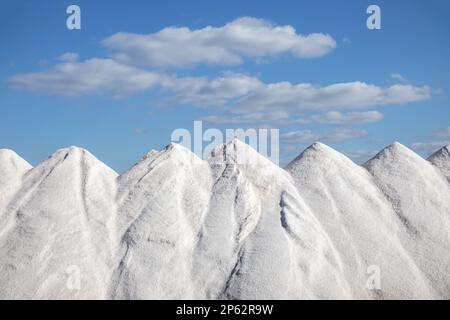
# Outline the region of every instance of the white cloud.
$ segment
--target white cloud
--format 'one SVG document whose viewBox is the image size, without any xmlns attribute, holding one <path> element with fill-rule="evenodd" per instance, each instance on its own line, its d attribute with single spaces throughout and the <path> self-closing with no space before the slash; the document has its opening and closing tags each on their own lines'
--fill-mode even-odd
<svg viewBox="0 0 450 320">
<path fill-rule="evenodd" d="M 281 138 L 284 143 L 291 144 L 297 144 L 312 143 L 316 141 L 327 142 L 339 142 L 351 139 L 359 138 L 367 136 L 368 133 L 364 130 L 351 128 L 337 128 L 327 132 L 322 132 L 307 130 L 292 131 L 281 135 Z"/>
<path fill-rule="evenodd" d="M 411 148 L 417 151 L 424 151 L 430 153 L 434 152 L 447 145 L 450 143 L 450 140 L 446 141 L 442 141 L 422 142 L 416 142 L 411 144 Z"/>
<path fill-rule="evenodd" d="M 243 96 L 263 85 L 259 79 L 242 74 L 229 74 L 217 78 L 211 79 L 204 77 L 193 77 L 173 78 L 165 84 L 165 88 L 174 94 L 171 98 L 166 99 L 166 103 L 171 103 L 190 104 L 199 107 L 218 107 L 223 106 L 235 98 Z"/>
<path fill-rule="evenodd" d="M 67 53 L 64 53 L 59 56 L 59 60 L 63 62 L 74 62 L 78 61 L 78 53 L 69 52 L 65 52 Z"/>
<path fill-rule="evenodd" d="M 344 154 L 358 164 L 362 164 L 366 162 L 372 158 L 376 155 L 378 151 L 361 149 L 355 149 L 357 150 L 348 151 L 344 152 Z"/>
<path fill-rule="evenodd" d="M 274 111 L 270 112 L 262 112 L 237 114 L 213 115 L 202 118 L 202 120 L 212 123 L 219 124 L 244 124 L 266 122 L 282 125 L 319 123 L 324 124 L 354 125 L 373 122 L 381 120 L 384 116 L 378 111 L 356 112 L 344 112 L 332 111 L 321 114 L 317 114 L 296 118 L 291 116 L 291 114 L 285 111 Z"/>
<path fill-rule="evenodd" d="M 232 115 L 227 114 L 225 115 L 212 115 L 204 117 L 200 120 L 216 124 L 253 124 L 257 123 L 266 122 L 281 124 L 289 124 L 293 123 L 290 118 L 290 114 L 283 111 L 272 111 L 274 112 L 260 113 L 251 113 L 239 115 L 232 114 Z"/>
<path fill-rule="evenodd" d="M 350 112 L 344 113 L 336 111 L 331 111 L 321 115 L 315 115 L 311 116 L 311 120 L 315 122 L 327 124 L 360 124 L 374 122 L 381 120 L 384 116 L 378 111 L 354 112 Z"/>
<path fill-rule="evenodd" d="M 164 103 L 191 105 L 197 107 L 226 107 L 227 115 L 208 119 L 217 123 L 247 123 L 264 121 L 282 124 L 299 124 L 314 123 L 337 124 L 358 124 L 379 121 L 383 115 L 377 111 L 361 111 L 343 112 L 342 109 L 359 109 L 390 104 L 402 104 L 429 99 L 431 95 L 429 87 L 415 87 L 411 85 L 395 85 L 385 88 L 361 82 L 340 83 L 327 86 L 314 86 L 310 84 L 292 84 L 288 82 L 283 82 L 264 84 L 257 78 L 243 74 L 229 73 L 213 79 L 205 77 L 178 77 L 125 65 L 114 60 L 93 58 L 82 62 L 69 62 L 57 64 L 49 71 L 19 74 L 7 79 L 12 86 L 23 89 L 59 95 L 83 95 L 95 93 L 110 93 L 116 96 L 149 90 L 157 86 L 169 93 Z"/>
<path fill-rule="evenodd" d="M 147 90 L 160 83 L 166 82 L 166 77 L 156 73 L 144 71 L 136 68 L 124 65 L 110 59 L 101 59 L 95 58 L 80 62 L 72 62 L 57 64 L 52 70 L 44 72 L 28 73 L 15 75 L 8 79 L 9 82 L 12 86 L 28 90 L 60 95 L 67 95 L 71 96 L 87 94 L 102 91 L 109 92 L 115 95 L 126 94 Z"/>
<path fill-rule="evenodd" d="M 328 124 L 360 124 L 380 121 L 383 117 L 382 113 L 376 110 L 343 112 L 338 109 L 361 109 L 392 104 L 404 104 L 428 99 L 432 96 L 428 87 L 416 87 L 409 85 L 395 85 L 385 88 L 360 82 L 342 83 L 322 87 L 305 84 L 293 85 L 287 82 L 264 84 L 256 78 L 243 75 L 234 75 L 212 80 L 201 78 L 187 78 L 178 80 L 171 89 L 176 94 L 167 101 L 171 103 L 191 104 L 197 106 L 228 106 L 226 114 L 207 116 L 203 120 L 218 124 L 238 124 L 266 122 L 281 125 L 317 123 Z"/>
<path fill-rule="evenodd" d="M 178 77 L 145 70 L 123 64 L 111 59 L 99 59 L 95 58 L 81 62 L 70 62 L 57 64 L 50 71 L 20 74 L 11 77 L 7 80 L 12 86 L 22 89 L 60 95 L 76 96 L 102 92 L 108 92 L 115 95 L 129 94 L 152 89 L 157 86 L 169 92 L 170 97 L 166 99 L 165 103 L 189 104 L 198 107 L 221 107 L 237 97 L 242 96 L 263 85 L 259 79 L 242 74 L 228 74 L 212 79 L 205 77 Z"/>
<path fill-rule="evenodd" d="M 436 135 L 442 137 L 449 137 L 450 139 L 450 127 L 448 127 L 438 132 L 437 133 Z"/>
<path fill-rule="evenodd" d="M 408 79 L 407 79 L 402 75 L 398 73 L 391 73 L 390 76 L 391 79 L 398 81 L 404 82 L 408 82 Z"/>
<path fill-rule="evenodd" d="M 379 111 L 339 111 L 339 109 L 360 109 L 375 105 L 400 104 L 428 99 L 431 95 L 428 87 L 414 87 L 410 85 L 396 85 L 386 88 L 366 84 L 361 82 L 341 83 L 323 87 L 306 84 L 293 85 L 287 82 L 264 84 L 258 78 L 242 74 L 229 73 L 213 79 L 205 77 L 177 77 L 128 66 L 111 59 L 99 59 L 95 58 L 81 62 L 68 62 L 58 64 L 48 71 L 16 75 L 8 79 L 11 85 L 23 89 L 53 94 L 74 96 L 96 93 L 110 93 L 116 96 L 145 91 L 156 87 L 161 88 L 169 94 L 163 102 L 167 104 L 191 105 L 197 107 L 212 107 L 220 109 L 222 114 L 205 117 L 203 120 L 218 124 L 251 124 L 264 123 L 268 125 L 287 125 L 316 123 L 342 125 L 357 125 L 381 120 L 383 116 Z M 318 136 L 316 140 L 330 141 L 330 136 Z M 338 137 L 344 132 L 336 132 Z"/>
<path fill-rule="evenodd" d="M 438 131 L 433 134 L 433 136 L 436 140 L 432 141 L 424 142 L 415 142 L 411 144 L 411 148 L 417 151 L 422 151 L 427 153 L 430 154 L 440 149 L 441 148 L 450 144 L 450 127 L 445 128 L 445 129 Z"/>
<path fill-rule="evenodd" d="M 431 95 L 430 88 L 426 86 L 422 87 L 417 87 L 410 85 L 394 85 L 384 88 L 362 82 L 356 82 L 340 83 L 322 87 L 309 84 L 299 84 L 295 85 L 288 82 L 280 82 L 266 85 L 241 98 L 237 103 L 235 107 L 238 112 L 262 112 L 270 110 L 283 110 L 291 112 L 345 109 L 361 109 L 375 106 L 379 106 L 393 104 L 403 104 L 430 99 Z"/>
<path fill-rule="evenodd" d="M 245 58 L 260 58 L 274 56 L 279 54 L 288 53 L 300 58 L 313 58 L 322 56 L 332 51 L 336 46 L 336 42 L 331 36 L 320 33 L 305 35 L 298 34 L 292 26 L 276 26 L 264 20 L 250 17 L 244 17 L 235 20 L 221 27 L 208 26 L 201 29 L 193 30 L 183 27 L 179 28 L 175 27 L 165 28 L 155 33 L 144 35 L 120 32 L 103 40 L 103 45 L 116 52 L 115 56 L 118 60 L 131 64 L 138 64 L 153 67 L 184 67 L 199 64 L 224 65 L 233 65 L 242 63 Z"/>
</svg>

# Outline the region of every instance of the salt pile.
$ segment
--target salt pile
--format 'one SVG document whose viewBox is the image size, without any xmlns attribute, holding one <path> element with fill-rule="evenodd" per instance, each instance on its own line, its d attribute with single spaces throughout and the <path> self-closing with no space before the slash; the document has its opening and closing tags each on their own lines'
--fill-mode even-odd
<svg viewBox="0 0 450 320">
<path fill-rule="evenodd" d="M 450 299 L 450 168 L 449 145 L 425 160 L 399 143 L 392 144 L 362 166 L 358 166 L 345 156 L 323 144 L 317 142 L 304 151 L 283 170 L 240 141 L 235 140 L 214 149 L 209 159 L 204 161 L 180 145 L 171 144 L 161 151 L 151 151 L 126 173 L 118 175 L 84 149 L 72 147 L 60 150 L 34 168 L 12 151 L 0 149 L 0 298 L 5 299 Z M 375 267 L 380 270 L 380 286 L 375 288 L 368 286 L 368 271 Z"/>
</svg>

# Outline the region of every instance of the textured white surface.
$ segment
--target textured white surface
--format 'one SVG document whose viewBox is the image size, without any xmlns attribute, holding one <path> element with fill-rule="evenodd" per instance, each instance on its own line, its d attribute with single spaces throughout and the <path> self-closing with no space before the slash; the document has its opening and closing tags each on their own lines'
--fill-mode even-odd
<svg viewBox="0 0 450 320">
<path fill-rule="evenodd" d="M 340 299 L 450 298 L 450 199 L 448 146 L 430 157 L 431 164 L 397 142 L 389 146 L 362 167 L 357 165 L 340 153 L 320 143 L 313 144 L 283 170 L 239 140 L 215 148 L 208 160 L 202 160 L 183 147 L 172 143 L 160 152 L 153 150 L 127 172 L 119 176 L 84 149 L 74 148 L 61 149 L 34 169 L 11 150 L 0 150 L 0 298 L 117 299 L 257 299 Z M 376 265 L 381 270 L 381 288 L 374 290 L 367 288 L 368 267 Z"/>
<path fill-rule="evenodd" d="M 115 204 L 114 200 L 116 174 L 86 151 L 76 148 L 61 149 L 47 160 L 26 173 L 20 186 L 13 199 L 6 207 L 2 215 L 2 222 L 0 226 L 0 298 L 93 298 L 104 297 L 109 280 L 108 270 L 112 268 L 111 262 L 114 233 Z M 68 290 L 68 283 L 70 272 L 77 272 L 81 275 L 80 286 L 84 290 Z"/>
<path fill-rule="evenodd" d="M 353 298 L 432 298 L 432 286 L 428 284 L 425 277 L 416 265 L 409 252 L 403 245 L 401 239 L 407 231 L 393 209 L 391 204 L 376 185 L 374 179 L 367 170 L 357 165 L 345 156 L 322 144 L 315 143 L 301 154 L 298 158 L 288 165 L 287 170 L 292 174 L 302 196 L 310 205 L 331 239 L 340 257 L 340 268 L 341 274 L 351 289 Z M 361 284 L 366 283 L 367 277 L 366 270 L 373 265 L 378 266 L 381 271 L 382 281 L 381 290 L 370 290 Z"/>
<path fill-rule="evenodd" d="M 437 151 L 428 158 L 428 162 L 429 161 L 441 171 L 448 180 L 450 183 L 450 145 L 448 145 L 444 147 Z"/>
<path fill-rule="evenodd" d="M 0 149 L 0 219 L 5 211 L 5 208 L 13 196 L 17 191 L 22 182 L 22 178 L 25 173 L 32 168 L 31 165 L 24 160 L 13 151 L 6 149 Z M 2 222 L 1 219 L 0 221 L 0 226 Z"/>
<path fill-rule="evenodd" d="M 410 253 L 412 258 L 432 287 L 434 296 L 440 296 L 450 299 L 450 187 L 448 182 L 438 169 L 430 163 L 399 143 L 395 143 L 383 150 L 371 160 L 364 165 L 373 176 L 376 184 L 390 202 L 401 223 L 402 228 L 398 235 L 403 245 Z"/>
</svg>

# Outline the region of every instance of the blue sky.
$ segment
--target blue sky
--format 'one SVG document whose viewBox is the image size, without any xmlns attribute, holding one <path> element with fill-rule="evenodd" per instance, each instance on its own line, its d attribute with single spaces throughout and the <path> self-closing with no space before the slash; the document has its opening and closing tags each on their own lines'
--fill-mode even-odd
<svg viewBox="0 0 450 320">
<path fill-rule="evenodd" d="M 86 148 L 118 172 L 124 171 L 150 149 L 159 149 L 169 143 L 172 131 L 177 128 L 191 129 L 195 119 L 207 120 L 205 127 L 227 128 L 268 126 L 281 129 L 281 163 L 291 160 L 314 140 L 320 140 L 359 161 L 369 158 L 371 154 L 394 141 L 399 141 L 425 156 L 450 140 L 450 66 L 450 2 L 444 1 L 237 1 L 47 1 L 2 1 L 0 13 L 0 34 L 2 41 L 0 49 L 0 147 L 12 149 L 35 165 L 59 148 L 74 145 Z M 382 30 L 369 30 L 366 26 L 368 4 L 379 4 L 382 15 Z M 66 9 L 71 3 L 81 7 L 81 30 L 68 30 Z"/>
</svg>

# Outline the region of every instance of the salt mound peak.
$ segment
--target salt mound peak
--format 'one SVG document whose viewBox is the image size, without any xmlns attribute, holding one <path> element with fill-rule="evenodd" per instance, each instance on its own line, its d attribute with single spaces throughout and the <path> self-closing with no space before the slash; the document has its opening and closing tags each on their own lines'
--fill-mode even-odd
<svg viewBox="0 0 450 320">
<path fill-rule="evenodd" d="M 208 160 L 211 164 L 226 164 L 249 165 L 261 165 L 265 166 L 269 165 L 275 165 L 271 161 L 261 154 L 251 146 L 237 138 L 235 138 L 227 143 L 217 145 L 212 151 Z"/>
<path fill-rule="evenodd" d="M 427 160 L 432 161 L 436 158 L 441 158 L 441 157 L 450 159 L 450 144 L 444 146 L 429 156 Z"/>
<path fill-rule="evenodd" d="M 44 167 L 45 168 L 50 168 L 58 166 L 60 164 L 68 164 L 71 166 L 79 166 L 81 165 L 89 167 L 93 167 L 98 166 L 114 175 L 118 175 L 115 171 L 98 159 L 91 153 L 86 149 L 80 147 L 74 146 L 59 149 L 47 158 L 48 159 L 40 163 L 36 168 L 36 169 Z"/>
<path fill-rule="evenodd" d="M 11 159 L 15 159 L 25 161 L 24 159 L 19 156 L 16 152 L 10 149 L 0 149 L 0 161 L 2 160 Z"/>
<path fill-rule="evenodd" d="M 336 150 L 323 143 L 319 142 L 315 142 L 307 148 L 298 156 L 285 167 L 289 170 L 298 165 L 298 163 L 310 158 L 314 160 L 313 164 L 316 166 L 322 164 L 324 164 L 324 160 L 331 160 L 335 162 L 340 162 L 351 165 L 356 165 L 353 161 L 343 154 Z"/>
<path fill-rule="evenodd" d="M 398 155 L 402 154 L 413 153 L 415 153 L 414 152 L 399 142 L 398 141 L 394 141 L 394 142 L 381 150 L 380 153 L 387 153 L 387 152 Z"/>
<path fill-rule="evenodd" d="M 447 179 L 450 183 L 450 144 L 443 147 L 431 155 L 427 160 L 434 166 L 440 170 L 440 171 Z"/>
<path fill-rule="evenodd" d="M 172 142 L 165 147 L 161 151 L 154 155 L 153 160 L 161 159 L 167 159 L 171 158 L 176 160 L 180 162 L 185 162 L 187 161 L 193 163 L 198 163 L 204 161 L 188 148 L 182 145 L 177 143 Z"/>
<path fill-rule="evenodd" d="M 219 144 L 214 150 L 220 151 L 227 150 L 242 150 L 251 152 L 255 154 L 258 154 L 258 152 L 248 144 L 237 138 L 234 138 L 228 142 L 223 144 Z"/>
<path fill-rule="evenodd" d="M 383 149 L 378 153 L 371 159 L 366 162 L 363 166 L 366 167 L 371 165 L 374 161 L 379 160 L 387 160 L 389 161 L 405 159 L 413 160 L 419 162 L 425 161 L 421 156 L 416 153 L 399 142 L 396 141 L 391 144 Z"/>
<path fill-rule="evenodd" d="M 74 146 L 70 146 L 70 147 L 61 148 L 56 151 L 47 158 L 46 162 L 50 160 L 57 161 L 62 161 L 67 159 L 71 156 L 78 156 L 82 155 L 89 154 L 93 157 L 87 150 L 79 147 Z"/>
<path fill-rule="evenodd" d="M 0 157 L 4 157 L 12 155 L 14 155 L 18 156 L 13 150 L 4 148 L 0 148 Z"/>
<path fill-rule="evenodd" d="M 72 146 L 68 147 L 59 149 L 53 154 L 48 159 L 53 158 L 61 160 L 62 160 L 66 159 L 70 157 L 77 157 L 80 159 L 85 159 L 89 161 L 102 163 L 102 164 L 106 166 L 106 165 L 95 156 L 88 150 L 84 148 L 75 146 Z"/>
<path fill-rule="evenodd" d="M 145 163 L 150 163 L 157 157 L 160 152 L 154 149 L 149 150 L 144 156 L 141 157 L 139 161 L 138 161 L 129 169 L 125 172 L 128 172 L 134 168 L 138 166 L 142 166 Z"/>
<path fill-rule="evenodd" d="M 194 155 L 190 150 L 179 144 L 172 142 L 167 145 L 160 151 L 154 150 L 156 149 L 151 149 L 137 162 L 135 166 L 143 162 L 150 162 L 154 160 L 158 157 L 164 154 L 177 153 L 191 154 Z"/>
<path fill-rule="evenodd" d="M 159 151 L 152 149 L 146 154 L 136 163 L 129 169 L 120 175 L 119 179 L 122 183 L 129 184 L 137 181 L 144 176 L 150 171 L 157 166 L 164 163 L 169 164 L 167 161 L 172 160 L 172 165 L 178 166 L 178 164 L 185 164 L 189 163 L 194 164 L 199 164 L 204 161 L 187 148 L 177 143 L 172 142 Z"/>
<path fill-rule="evenodd" d="M 155 157 L 159 152 L 157 150 L 153 149 L 150 150 L 150 151 L 146 153 L 142 159 L 142 160 Z"/>
<path fill-rule="evenodd" d="M 317 150 L 326 151 L 326 150 L 335 151 L 334 149 L 333 149 L 327 145 L 319 141 L 315 141 L 317 142 L 312 143 L 309 148 Z"/>
<path fill-rule="evenodd" d="M 324 155 L 331 156 L 342 155 L 341 153 L 332 148 L 325 144 L 321 142 L 315 142 L 312 144 L 306 149 L 302 152 L 302 154 L 306 152 L 307 153 L 313 152 L 318 153 L 320 153 Z"/>
<path fill-rule="evenodd" d="M 192 156 L 198 159 L 200 159 L 199 157 L 188 148 L 180 144 L 173 142 L 172 142 L 167 145 L 159 152 L 157 153 L 158 155 L 169 154 L 174 154 L 188 156 Z"/>
<path fill-rule="evenodd" d="M 52 155 L 49 157 L 54 157 L 52 156 L 58 157 L 62 155 L 62 154 L 67 155 L 86 155 L 94 157 L 88 150 L 80 147 L 74 146 L 70 146 L 68 147 L 59 149 Z"/>
<path fill-rule="evenodd" d="M 6 174 L 6 171 L 13 170 L 25 171 L 31 169 L 32 167 L 28 162 L 18 155 L 15 151 L 8 149 L 0 149 L 0 173 L 5 174 Z"/>
</svg>

